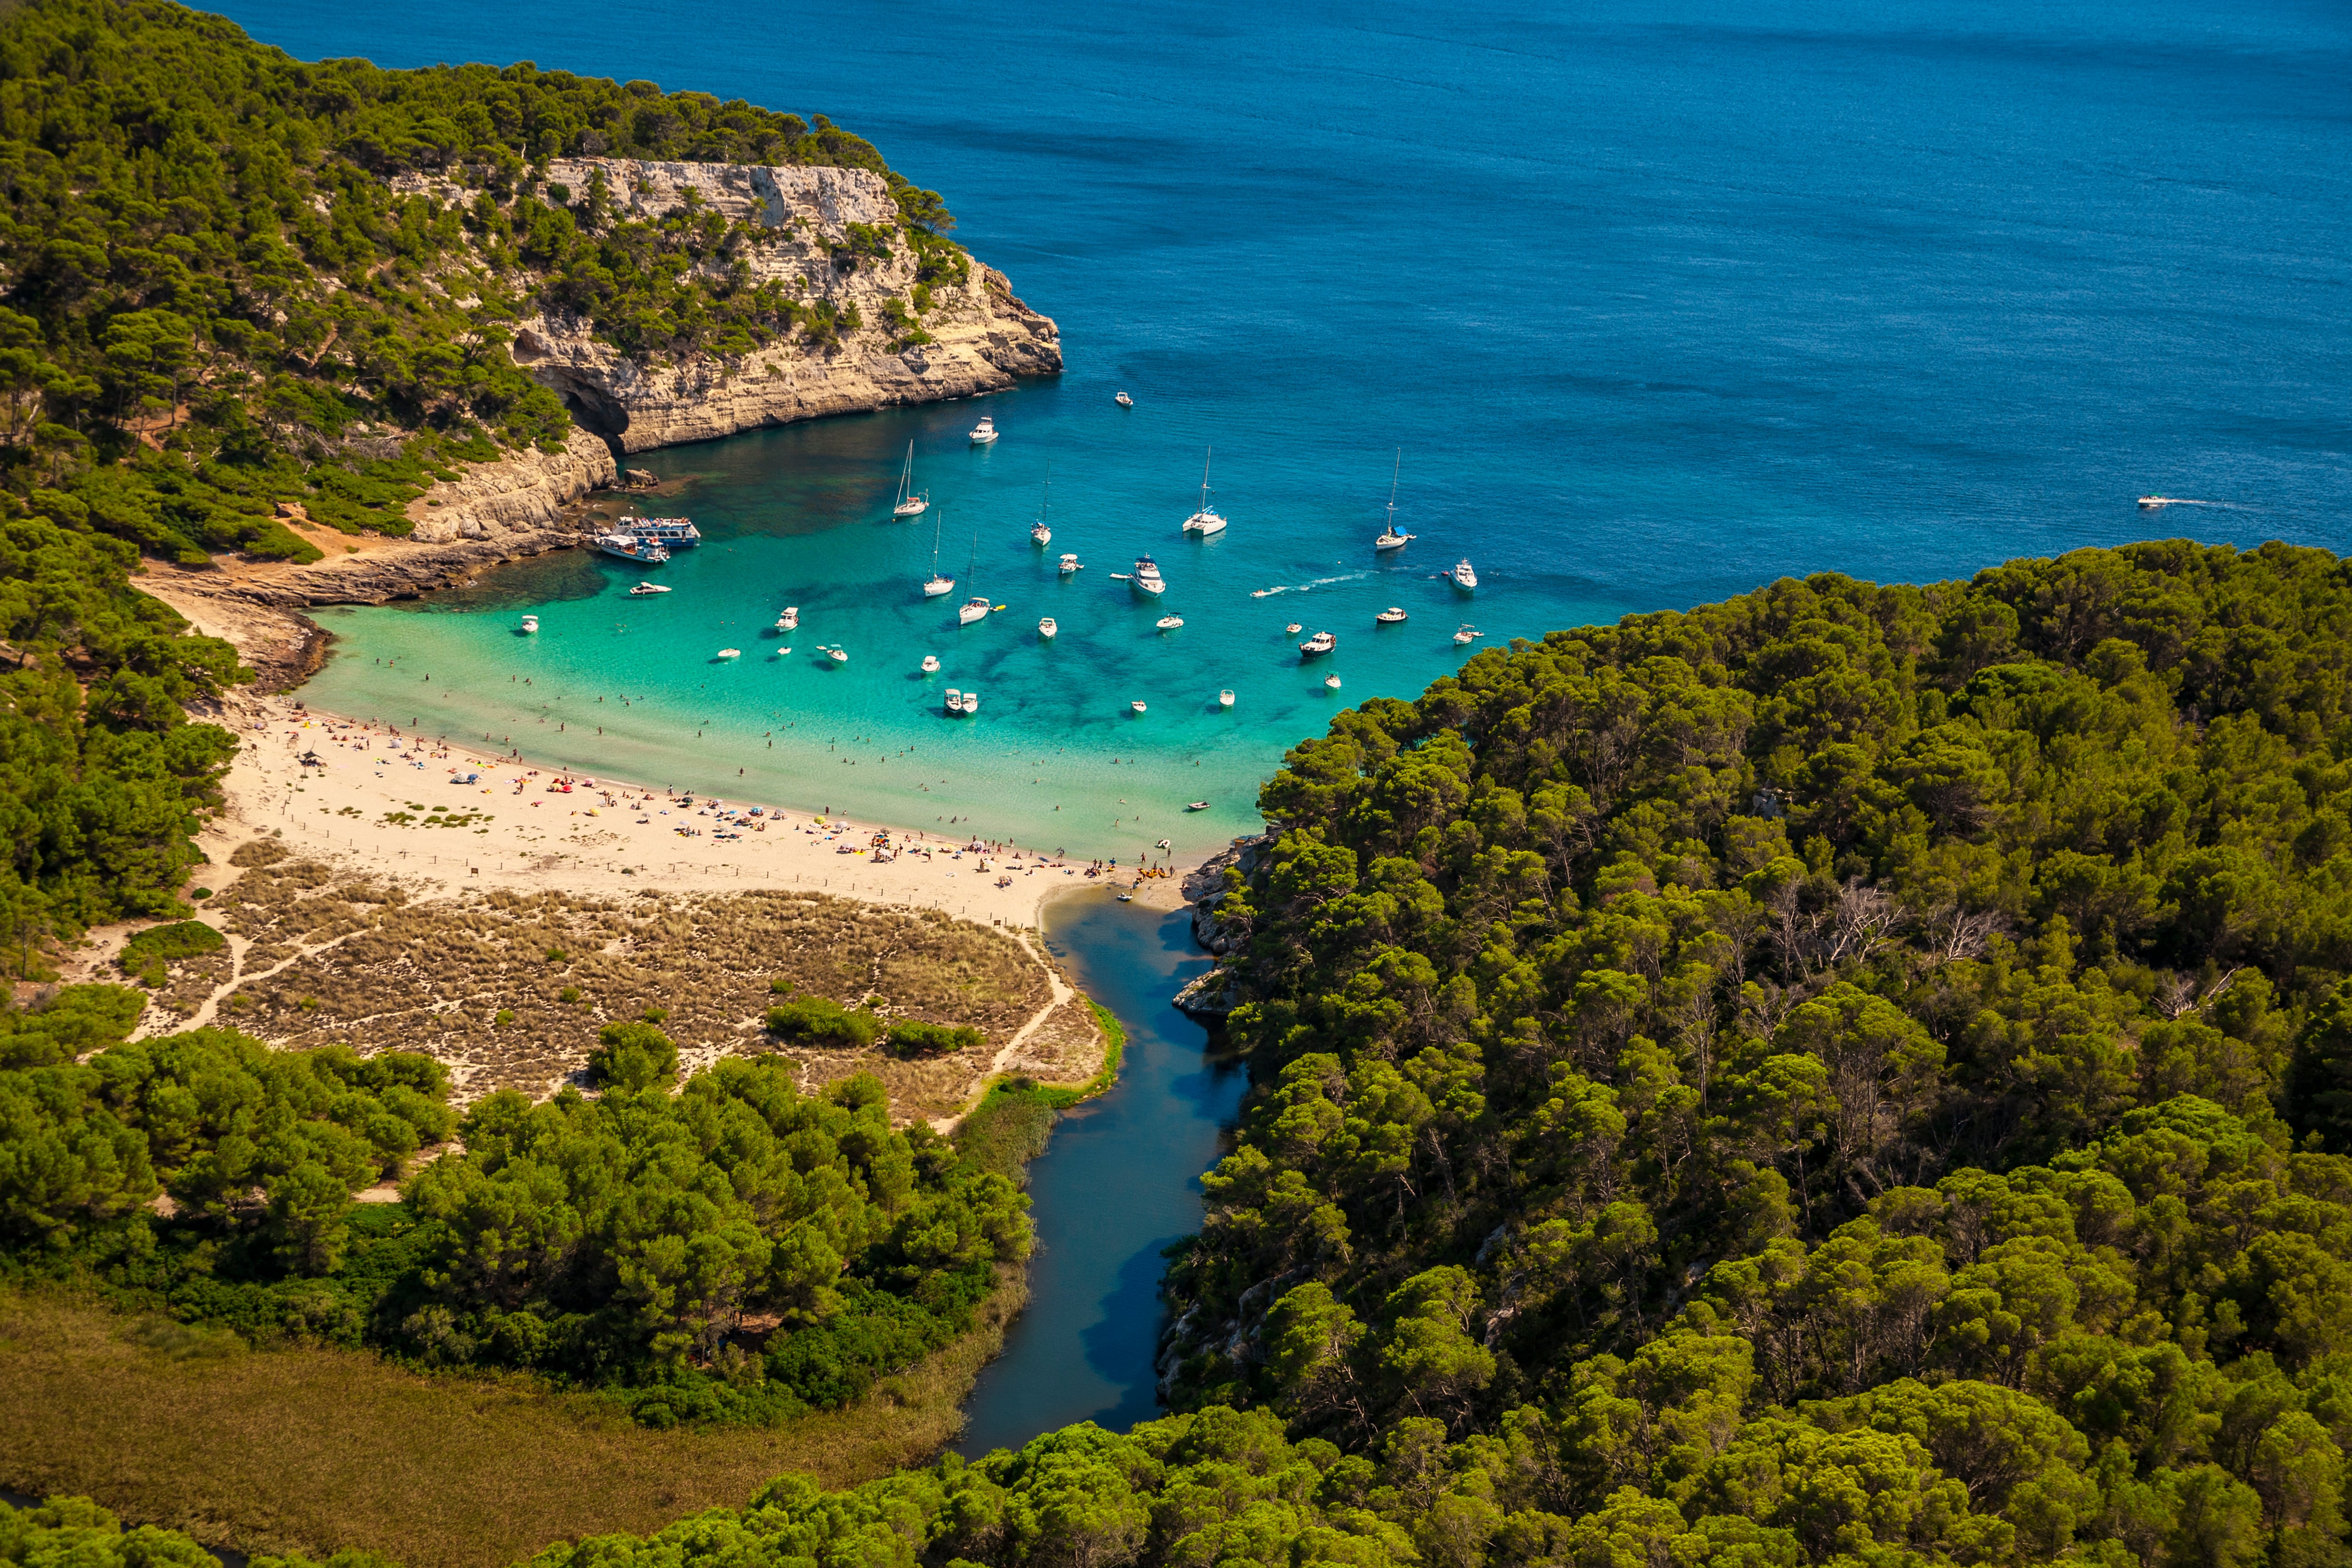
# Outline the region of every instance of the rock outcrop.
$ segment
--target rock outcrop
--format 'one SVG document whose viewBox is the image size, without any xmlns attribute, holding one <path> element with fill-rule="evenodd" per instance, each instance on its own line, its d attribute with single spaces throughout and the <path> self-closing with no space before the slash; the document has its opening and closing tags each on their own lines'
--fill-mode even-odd
<svg viewBox="0 0 2352 1568">
<path fill-rule="evenodd" d="M 550 455 L 534 450 L 511 455 L 497 462 L 471 466 L 457 482 L 438 484 L 407 508 L 415 529 L 409 538 L 422 544 L 446 544 L 462 540 L 490 541 L 519 533 L 535 533 L 562 526 L 568 536 L 575 531 L 562 522 L 565 509 L 594 490 L 619 483 L 618 465 L 603 440 L 574 428 L 562 453 Z"/>
<path fill-rule="evenodd" d="M 764 425 L 1003 390 L 1018 376 L 1055 373 L 1063 368 L 1056 327 L 1014 297 L 1004 275 L 970 260 L 961 280 L 936 279 L 918 325 L 935 340 L 898 350 L 902 335 L 886 314 L 890 301 L 910 310 L 919 261 L 899 228 L 897 206 L 881 177 L 862 170 L 649 162 L 620 159 L 557 159 L 548 166 L 548 183 L 563 185 L 576 202 L 600 171 L 615 208 L 635 218 L 657 218 L 692 207 L 761 227 L 767 238 L 739 256 L 754 283 L 781 282 L 800 299 L 861 323 L 822 348 L 803 334 L 742 356 L 644 365 L 593 336 L 586 318 L 541 313 L 521 323 L 509 348 L 516 364 L 564 398 L 578 422 L 629 455 Z M 856 249 L 851 225 L 886 233 L 887 256 Z"/>
</svg>

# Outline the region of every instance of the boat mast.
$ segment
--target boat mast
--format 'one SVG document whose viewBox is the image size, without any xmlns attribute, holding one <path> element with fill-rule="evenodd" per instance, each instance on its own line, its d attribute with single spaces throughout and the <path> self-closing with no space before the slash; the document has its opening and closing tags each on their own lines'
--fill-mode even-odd
<svg viewBox="0 0 2352 1568">
<path fill-rule="evenodd" d="M 909 440 L 905 465 L 902 470 L 902 481 L 898 504 L 903 504 L 909 497 L 910 491 L 912 439 Z"/>
<path fill-rule="evenodd" d="M 1202 488 L 1201 512 L 1206 513 L 1208 507 L 1210 463 L 1213 453 L 1213 448 L 1211 444 L 1204 455 L 1203 479 Z"/>
<path fill-rule="evenodd" d="M 1388 507 L 1387 537 L 1397 538 L 1394 524 L 1395 497 L 1399 475 L 1401 471 L 1401 447 L 1396 450 L 1395 465 L 1392 468 L 1391 496 Z"/>
<path fill-rule="evenodd" d="M 938 577 L 938 561 L 940 540 L 940 530 L 943 527 L 944 509 L 942 505 L 935 517 L 935 534 L 934 551 L 930 580 L 935 580 Z"/>
</svg>

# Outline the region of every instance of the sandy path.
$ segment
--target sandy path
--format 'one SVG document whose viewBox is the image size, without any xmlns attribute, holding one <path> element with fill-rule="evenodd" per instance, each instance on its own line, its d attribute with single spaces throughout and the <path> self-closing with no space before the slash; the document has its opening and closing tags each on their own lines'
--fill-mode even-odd
<svg viewBox="0 0 2352 1568">
<path fill-rule="evenodd" d="M 797 887 L 878 903 L 935 908 L 963 918 L 1013 927 L 1035 926 L 1045 900 L 1066 890 L 1135 883 L 1135 867 L 1088 878 L 1086 865 L 999 844 L 979 849 L 935 832 L 887 829 L 892 858 L 877 861 L 871 842 L 881 828 L 844 818 L 776 812 L 729 819 L 719 812 L 761 802 L 672 797 L 663 790 L 600 776 L 593 789 L 574 775 L 569 794 L 551 789 L 565 774 L 458 746 L 411 742 L 395 730 L 305 709 L 293 698 L 236 695 L 218 716 L 244 743 L 226 784 L 226 808 L 198 839 L 217 863 L 244 841 L 273 833 L 296 852 L 417 883 L 617 894 L 640 890 Z M 1143 880 L 1134 900 L 1151 908 L 1181 906 L 1181 875 Z"/>
</svg>

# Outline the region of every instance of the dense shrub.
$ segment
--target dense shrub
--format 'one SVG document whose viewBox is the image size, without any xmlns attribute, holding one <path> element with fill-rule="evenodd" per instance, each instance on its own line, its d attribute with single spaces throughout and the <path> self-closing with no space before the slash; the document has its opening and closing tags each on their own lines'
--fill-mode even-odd
<svg viewBox="0 0 2352 1568">
<path fill-rule="evenodd" d="M 894 1055 L 906 1056 L 935 1052 L 941 1053 L 977 1048 L 984 1042 L 982 1031 L 971 1027 L 938 1025 L 913 1020 L 898 1020 L 888 1026 L 886 1043 Z"/>
<path fill-rule="evenodd" d="M 640 1092 L 673 1076 L 679 1058 L 677 1046 L 649 1022 L 614 1022 L 604 1025 L 599 1031 L 599 1044 L 589 1055 L 588 1067 L 593 1080 L 608 1089 Z"/>
<path fill-rule="evenodd" d="M 784 1038 L 860 1049 L 872 1044 L 884 1029 L 883 1021 L 870 1010 L 846 1009 L 828 998 L 803 996 L 768 1009 L 765 1018 L 767 1030 Z"/>
</svg>

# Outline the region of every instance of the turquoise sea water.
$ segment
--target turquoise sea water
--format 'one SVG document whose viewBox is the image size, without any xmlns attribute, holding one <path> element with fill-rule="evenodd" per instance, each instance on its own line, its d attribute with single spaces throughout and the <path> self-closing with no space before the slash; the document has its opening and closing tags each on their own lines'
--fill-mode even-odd
<svg viewBox="0 0 2352 1568">
<path fill-rule="evenodd" d="M 712 541 L 662 570 L 673 595 L 624 600 L 634 573 L 576 557 L 513 566 L 463 596 L 330 617 L 347 650 L 316 683 L 321 704 L 512 743 L 583 767 L 931 826 L 937 818 L 1080 853 L 1124 853 L 1165 835 L 1189 849 L 1249 827 L 1257 780 L 1343 701 L 1415 692 L 1458 660 L 1448 634 L 1467 617 L 1493 640 L 1732 593 L 1780 573 L 1834 568 L 1884 580 L 1961 575 L 2007 557 L 2164 533 L 2344 545 L 2352 423 L 2352 20 L 2316 0 L 1782 5 L 1767 12 L 1699 0 L 1552 7 L 1208 4 L 1141 14 L 1044 0 L 919 11 L 862 0 L 771 16 L 700 1 L 236 3 L 236 19 L 299 55 L 364 54 L 385 64 L 516 57 L 833 114 L 950 200 L 968 244 L 1062 325 L 1069 373 L 985 402 L 828 422 L 651 455 Z M 945 517 L 949 560 L 1008 611 L 968 631 L 919 595 L 931 530 L 885 520 L 907 441 Z M 1204 545 L 1178 538 L 1210 444 L 1229 533 Z M 1337 696 L 1297 663 L 1288 621 L 1339 633 Z M 1421 538 L 1393 564 L 1369 551 L 1401 447 L 1400 517 Z M 1173 586 L 1149 606 L 1108 578 L 1150 549 Z M 1470 605 L 1428 576 L 1467 553 L 1484 581 Z M 1050 463 L 1055 544 L 1041 555 L 1025 539 Z M 788 601 L 803 612 L 790 660 L 759 633 Z M 945 685 L 980 687 L 982 714 L 952 723 L 936 706 Z M 2132 499 L 2152 490 L 2204 503 L 2144 516 Z M 1006 434 L 985 452 L 962 438 L 982 411 Z M 1088 570 L 1061 583 L 1045 559 L 1068 549 Z M 850 649 L 845 669 L 814 664 L 818 642 Z M 544 618 L 535 643 L 507 631 L 526 608 Z"/>
</svg>

